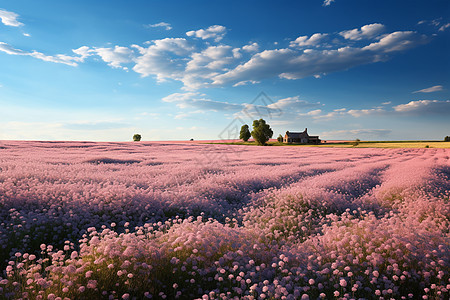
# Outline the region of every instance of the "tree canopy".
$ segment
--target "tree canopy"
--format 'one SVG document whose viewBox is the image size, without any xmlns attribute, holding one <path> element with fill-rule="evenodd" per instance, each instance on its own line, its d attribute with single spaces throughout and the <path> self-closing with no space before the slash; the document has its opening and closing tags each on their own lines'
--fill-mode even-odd
<svg viewBox="0 0 450 300">
<path fill-rule="evenodd" d="M 249 126 L 246 124 L 244 124 L 241 128 L 240 132 L 240 136 L 239 138 L 243 140 L 245 142 L 247 142 L 251 136 L 251 134 L 249 130 Z"/>
<path fill-rule="evenodd" d="M 133 137 L 133 141 L 140 141 L 141 139 L 141 135 L 139 134 L 134 134 Z"/>
<path fill-rule="evenodd" d="M 266 121 L 262 119 L 258 120 L 254 120 L 253 123 L 253 130 L 251 133 L 252 137 L 254 138 L 258 145 L 266 145 L 267 141 L 273 136 L 273 132 L 269 125 L 270 124 L 266 124 Z"/>
</svg>

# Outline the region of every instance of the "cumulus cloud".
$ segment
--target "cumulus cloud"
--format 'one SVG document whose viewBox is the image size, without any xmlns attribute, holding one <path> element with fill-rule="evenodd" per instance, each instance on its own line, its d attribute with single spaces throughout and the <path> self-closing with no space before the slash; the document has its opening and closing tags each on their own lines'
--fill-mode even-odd
<svg viewBox="0 0 450 300">
<path fill-rule="evenodd" d="M 211 78 L 226 71 L 228 66 L 239 59 L 240 56 L 236 48 L 232 48 L 231 46 L 223 45 L 218 46 L 210 46 L 200 52 L 198 52 L 191 54 L 191 60 L 186 63 L 186 65 L 182 80 L 186 89 L 190 90 L 205 87 Z"/>
<path fill-rule="evenodd" d="M 0 51 L 11 55 L 30 56 L 44 61 L 64 64 L 72 66 L 77 66 L 79 62 L 82 62 L 84 58 L 77 56 L 70 56 L 62 54 L 58 54 L 53 56 L 43 54 L 43 53 L 34 50 L 30 52 L 14 48 L 8 44 L 4 43 L 5 42 L 0 42 Z"/>
<path fill-rule="evenodd" d="M 35 51 L 29 52 L 15 48 L 5 43 L 0 43 L 0 51 L 12 55 L 30 56 L 43 60 L 75 66 L 92 56 L 98 56 L 111 67 L 127 69 L 130 67 L 135 72 L 143 76 L 154 76 L 158 82 L 173 80 L 183 83 L 185 91 L 192 91 L 204 88 L 228 85 L 235 86 L 258 83 L 264 79 L 276 77 L 293 80 L 311 76 L 318 78 L 329 73 L 346 70 L 355 66 L 388 60 L 394 53 L 406 50 L 427 42 L 427 37 L 412 31 L 399 31 L 383 35 L 367 43 L 366 38 L 375 37 L 383 29 L 383 25 L 375 23 L 350 31 L 344 35 L 347 46 L 339 46 L 335 43 L 324 44 L 325 39 L 336 40 L 337 33 L 316 33 L 310 36 L 300 36 L 290 43 L 290 47 L 275 49 L 261 49 L 257 42 L 238 47 L 233 47 L 225 44 L 211 45 L 207 39 L 220 41 L 226 33 L 226 27 L 217 24 L 204 29 L 186 32 L 187 38 L 167 38 L 150 41 L 141 45 L 101 47 L 84 46 L 73 50 L 73 55 L 48 55 Z M 356 44 L 352 41 L 359 39 L 363 42 Z M 195 37 L 206 41 L 193 41 Z"/>
<path fill-rule="evenodd" d="M 297 51 L 293 49 L 285 49 L 265 50 L 252 56 L 248 61 L 225 73 L 214 76 L 213 85 L 223 85 L 229 83 L 234 83 L 246 80 L 252 80 L 259 81 L 265 78 L 277 77 L 288 79 L 298 79 L 310 76 L 318 76 L 333 72 L 345 70 L 355 66 L 388 60 L 391 53 L 403 51 L 426 42 L 426 37 L 411 31 L 404 32 L 395 32 L 387 35 L 378 41 L 370 44 L 361 48 L 347 46 L 336 49 L 326 50 L 307 49 L 302 51 Z"/>
<path fill-rule="evenodd" d="M 144 25 L 147 28 L 155 28 L 162 27 L 166 30 L 170 30 L 172 29 L 171 24 L 164 22 L 160 22 L 160 23 Z"/>
<path fill-rule="evenodd" d="M 450 100 L 419 100 L 415 101 L 411 101 L 406 104 L 402 104 L 394 106 L 394 110 L 401 113 L 424 114 L 428 113 L 435 114 L 439 114 L 448 115 L 450 112 Z"/>
<path fill-rule="evenodd" d="M 133 55 L 133 51 L 126 47 L 115 46 L 114 48 L 94 48 L 92 51 L 102 58 L 108 65 L 114 68 L 120 68 L 127 69 L 126 67 L 122 67 L 122 64 L 128 63 L 132 62 Z"/>
<path fill-rule="evenodd" d="M 135 64 L 133 70 L 145 77 L 146 76 L 155 75 L 158 82 L 162 82 L 171 79 L 182 81 L 185 67 L 185 58 L 191 54 L 194 48 L 185 38 L 166 38 L 164 39 L 152 41 L 152 45 L 145 48 L 137 45 L 131 46 L 139 51 L 140 55 L 135 58 Z"/>
<path fill-rule="evenodd" d="M 433 87 L 423 89 L 416 91 L 412 92 L 415 93 L 430 93 L 434 92 L 441 91 L 443 90 L 443 86 L 441 85 L 437 85 L 435 86 L 431 86 Z"/>
<path fill-rule="evenodd" d="M 17 19 L 19 16 L 19 15 L 13 12 L 8 11 L 1 9 L 0 10 L 0 18 L 2 23 L 7 26 L 18 27 L 23 25 L 25 25 L 17 20 Z"/>
<path fill-rule="evenodd" d="M 367 39 L 371 39 L 377 36 L 383 32 L 385 28 L 385 26 L 381 24 L 377 23 L 373 23 L 373 24 L 364 25 L 359 30 L 358 28 L 350 30 L 340 32 L 339 34 L 345 38 L 345 39 L 357 41 L 358 40 Z"/>
<path fill-rule="evenodd" d="M 213 40 L 217 42 L 224 38 L 223 37 L 226 33 L 226 27 L 219 25 L 214 25 L 212 26 L 211 26 L 206 29 L 201 29 L 194 31 L 190 31 L 186 32 L 186 35 L 190 37 L 195 37 L 203 39 L 203 40 L 208 39 L 215 39 Z"/>
<path fill-rule="evenodd" d="M 387 53 L 406 50 L 421 44 L 425 44 L 428 40 L 426 36 L 420 35 L 416 32 L 412 31 L 398 31 L 386 35 L 377 42 L 372 43 L 367 46 L 362 48 L 362 50 L 367 50 L 376 52 Z"/>
<path fill-rule="evenodd" d="M 246 45 L 241 48 L 245 51 L 250 52 L 255 52 L 259 50 L 259 46 L 258 43 L 254 42 L 254 43 L 247 45 Z"/>
<path fill-rule="evenodd" d="M 329 34 L 316 33 L 309 37 L 307 36 L 301 36 L 296 39 L 296 40 L 290 42 L 290 46 L 293 47 L 303 47 L 318 46 L 328 35 Z"/>
</svg>

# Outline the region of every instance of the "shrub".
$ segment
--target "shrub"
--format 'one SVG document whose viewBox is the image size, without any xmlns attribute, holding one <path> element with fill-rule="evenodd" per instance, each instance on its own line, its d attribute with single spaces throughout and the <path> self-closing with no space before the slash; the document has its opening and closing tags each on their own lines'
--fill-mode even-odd
<svg viewBox="0 0 450 300">
<path fill-rule="evenodd" d="M 133 141 L 140 141 L 141 139 L 141 135 L 139 134 L 134 134 L 133 137 Z"/>
<path fill-rule="evenodd" d="M 249 141 L 248 140 L 251 136 L 249 129 L 249 126 L 246 124 L 245 124 L 241 127 L 240 136 L 239 138 L 243 140 L 245 142 Z"/>
</svg>

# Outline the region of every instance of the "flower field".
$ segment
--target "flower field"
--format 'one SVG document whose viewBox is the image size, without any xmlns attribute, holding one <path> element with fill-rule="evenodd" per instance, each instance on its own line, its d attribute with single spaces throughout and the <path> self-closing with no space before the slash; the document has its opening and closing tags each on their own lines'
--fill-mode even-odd
<svg viewBox="0 0 450 300">
<path fill-rule="evenodd" d="M 0 141 L 0 299 L 322 299 L 450 299 L 450 237 L 450 149 L 352 149 L 297 147 L 262 147 L 219 145 L 152 143 L 35 142 Z"/>
</svg>

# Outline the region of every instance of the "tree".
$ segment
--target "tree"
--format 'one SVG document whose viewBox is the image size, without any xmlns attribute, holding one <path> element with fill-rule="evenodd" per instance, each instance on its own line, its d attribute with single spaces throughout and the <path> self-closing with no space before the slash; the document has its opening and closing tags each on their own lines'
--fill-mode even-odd
<svg viewBox="0 0 450 300">
<path fill-rule="evenodd" d="M 450 136 L 446 136 L 444 139 L 444 142 L 450 142 Z"/>
<path fill-rule="evenodd" d="M 251 136 L 249 129 L 249 126 L 246 124 L 244 124 L 241 128 L 240 132 L 240 136 L 239 138 L 243 140 L 245 142 L 247 142 Z"/>
<path fill-rule="evenodd" d="M 355 146 L 359 145 L 360 141 L 360 139 L 356 138 L 358 139 L 355 139 L 352 143 L 353 146 Z"/>
<path fill-rule="evenodd" d="M 273 132 L 269 125 L 262 119 L 258 120 L 254 120 L 253 123 L 253 130 L 251 134 L 259 146 L 260 145 L 266 145 L 266 142 L 273 136 Z"/>
<path fill-rule="evenodd" d="M 139 134 L 134 134 L 133 137 L 133 141 L 140 141 L 141 139 L 141 135 Z"/>
<path fill-rule="evenodd" d="M 283 141 L 283 137 L 280 133 L 277 139 L 278 142 L 282 143 Z"/>
</svg>

